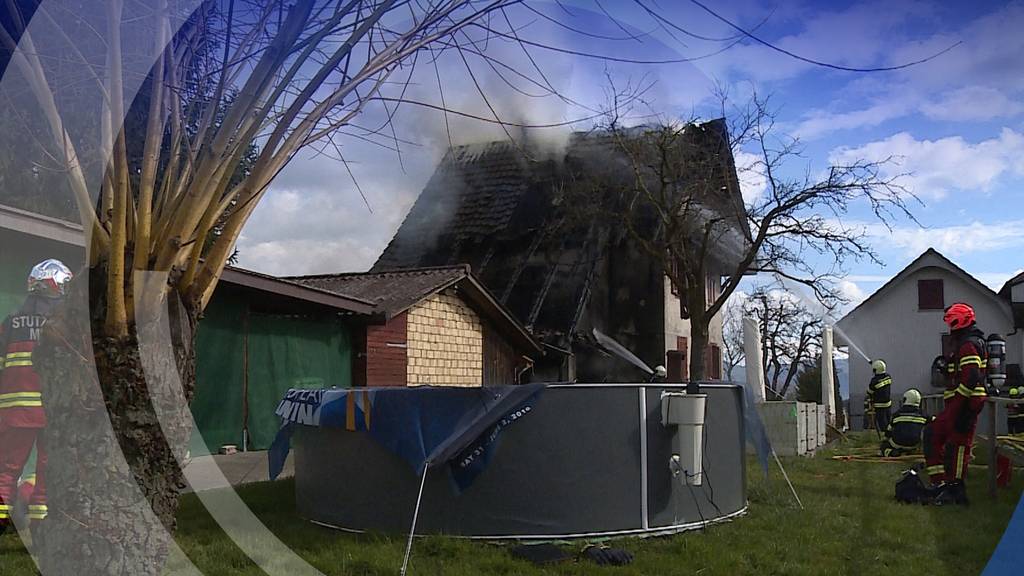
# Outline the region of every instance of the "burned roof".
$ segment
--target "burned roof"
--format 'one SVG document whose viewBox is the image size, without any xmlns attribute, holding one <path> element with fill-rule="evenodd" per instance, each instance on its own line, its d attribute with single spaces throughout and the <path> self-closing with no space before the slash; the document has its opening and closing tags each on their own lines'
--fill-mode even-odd
<svg viewBox="0 0 1024 576">
<path fill-rule="evenodd" d="M 573 332 L 591 288 L 592 280 L 607 243 L 621 241 L 622 231 L 574 220 L 573 213 L 582 186 L 618 187 L 632 179 L 632 164 L 608 132 L 574 133 L 563 149 L 555 150 L 505 141 L 450 148 L 371 271 L 380 272 L 411 267 L 469 264 L 483 283 L 525 325 L 539 335 L 551 330 L 564 335 Z M 733 235 L 749 240 L 750 235 L 724 120 L 686 126 L 683 140 L 691 151 L 687 157 L 700 158 L 703 168 L 691 176 L 709 182 L 698 199 L 702 206 L 720 215 L 738 232 Z"/>
</svg>

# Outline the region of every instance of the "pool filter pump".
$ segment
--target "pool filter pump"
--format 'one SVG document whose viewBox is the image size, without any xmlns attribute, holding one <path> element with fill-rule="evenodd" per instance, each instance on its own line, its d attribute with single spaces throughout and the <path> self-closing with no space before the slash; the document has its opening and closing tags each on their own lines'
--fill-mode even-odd
<svg viewBox="0 0 1024 576">
<path fill-rule="evenodd" d="M 698 393 L 666 392 L 661 394 L 661 413 L 663 426 L 676 429 L 672 441 L 672 455 L 668 463 L 674 477 L 682 475 L 687 484 L 697 486 L 702 485 L 702 458 L 707 395 Z"/>
</svg>

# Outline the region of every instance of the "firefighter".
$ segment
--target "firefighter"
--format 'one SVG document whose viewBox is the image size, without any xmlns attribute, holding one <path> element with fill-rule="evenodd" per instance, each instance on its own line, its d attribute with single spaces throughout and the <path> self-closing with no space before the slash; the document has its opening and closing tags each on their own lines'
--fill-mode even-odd
<svg viewBox="0 0 1024 576">
<path fill-rule="evenodd" d="M 882 442 L 880 446 L 880 454 L 885 457 L 899 456 L 917 449 L 920 444 L 923 430 L 928 421 L 920 409 L 922 395 L 917 389 L 910 389 L 903 396 L 901 406 L 887 428 Z"/>
<path fill-rule="evenodd" d="M 987 351 L 984 334 L 976 326 L 974 309 L 966 303 L 956 303 L 945 310 L 944 321 L 949 328 L 953 343 L 952 353 L 947 357 L 948 375 L 943 411 L 925 428 L 923 440 L 927 470 L 932 484 L 931 490 L 936 504 L 968 504 L 964 482 L 970 457 L 976 423 L 987 397 L 985 371 L 987 363 Z"/>
<path fill-rule="evenodd" d="M 1020 400 L 1024 401 L 1024 378 L 1019 364 L 1013 364 L 1008 366 L 1007 375 L 1008 397 L 1012 400 Z M 1024 405 L 1020 404 L 1011 404 L 1007 406 L 1007 425 L 1009 434 L 1015 434 L 1024 433 Z"/>
<path fill-rule="evenodd" d="M 872 408 L 870 391 L 865 394 L 863 409 L 863 430 L 869 430 L 873 428 L 874 420 L 874 414 Z"/>
<path fill-rule="evenodd" d="M 5 319 L 0 327 L 0 352 L 4 354 L 0 376 L 0 532 L 6 529 L 10 522 L 18 489 L 18 480 L 34 446 L 37 454 L 35 477 L 28 506 L 28 518 L 33 523 L 43 520 L 47 515 L 45 482 L 46 450 L 41 432 L 46 423 L 39 377 L 33 366 L 33 351 L 47 318 L 65 294 L 73 273 L 59 260 L 50 259 L 37 264 L 28 277 L 28 296 L 20 308 Z"/>
<path fill-rule="evenodd" d="M 875 429 L 879 431 L 885 431 L 888 427 L 891 416 L 891 391 L 892 379 L 886 370 L 886 363 L 881 359 L 872 361 L 871 365 L 874 376 L 868 386 L 868 390 L 875 416 Z"/>
</svg>

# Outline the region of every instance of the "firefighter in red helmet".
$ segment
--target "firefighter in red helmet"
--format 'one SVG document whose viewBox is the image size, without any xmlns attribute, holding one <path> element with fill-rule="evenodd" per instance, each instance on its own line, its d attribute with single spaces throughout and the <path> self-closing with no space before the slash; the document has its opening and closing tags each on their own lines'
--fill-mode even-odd
<svg viewBox="0 0 1024 576">
<path fill-rule="evenodd" d="M 973 307 L 963 303 L 956 303 L 945 310 L 944 321 L 949 328 L 953 343 L 952 354 L 946 357 L 948 376 L 944 397 L 945 403 L 943 410 L 925 429 L 923 439 L 927 471 L 931 479 L 935 504 L 968 504 L 964 482 L 968 467 L 977 419 L 984 405 L 987 395 L 985 384 L 986 379 L 987 353 L 984 333 L 977 329 Z"/>
<path fill-rule="evenodd" d="M 10 524 L 18 489 L 18 480 L 33 448 L 37 453 L 35 481 L 28 504 L 28 518 L 35 523 L 47 516 L 45 479 L 46 451 L 41 431 L 46 425 L 40 379 L 33 366 L 33 352 L 47 318 L 65 294 L 72 272 L 59 260 L 49 259 L 35 265 L 28 278 L 28 296 L 20 308 L 5 319 L 0 327 L 0 369 L 0 471 L 0 533 Z"/>
</svg>

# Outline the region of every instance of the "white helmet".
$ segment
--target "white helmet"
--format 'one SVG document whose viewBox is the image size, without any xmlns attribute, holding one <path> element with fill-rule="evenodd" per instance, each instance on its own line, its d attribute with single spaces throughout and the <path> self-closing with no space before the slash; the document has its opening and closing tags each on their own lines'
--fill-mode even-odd
<svg viewBox="0 0 1024 576">
<path fill-rule="evenodd" d="M 47 259 L 33 267 L 28 278 L 28 293 L 36 294 L 51 298 L 59 298 L 65 295 L 67 286 L 73 278 L 71 270 L 60 261 L 56 259 Z"/>
<path fill-rule="evenodd" d="M 884 360 L 878 359 L 871 362 L 873 373 L 877 375 L 885 373 L 887 369 L 886 362 L 885 364 Z"/>
<path fill-rule="evenodd" d="M 920 407 L 922 399 L 921 393 L 915 389 L 909 389 L 904 393 L 902 402 L 904 405 L 908 405 Z"/>
</svg>

